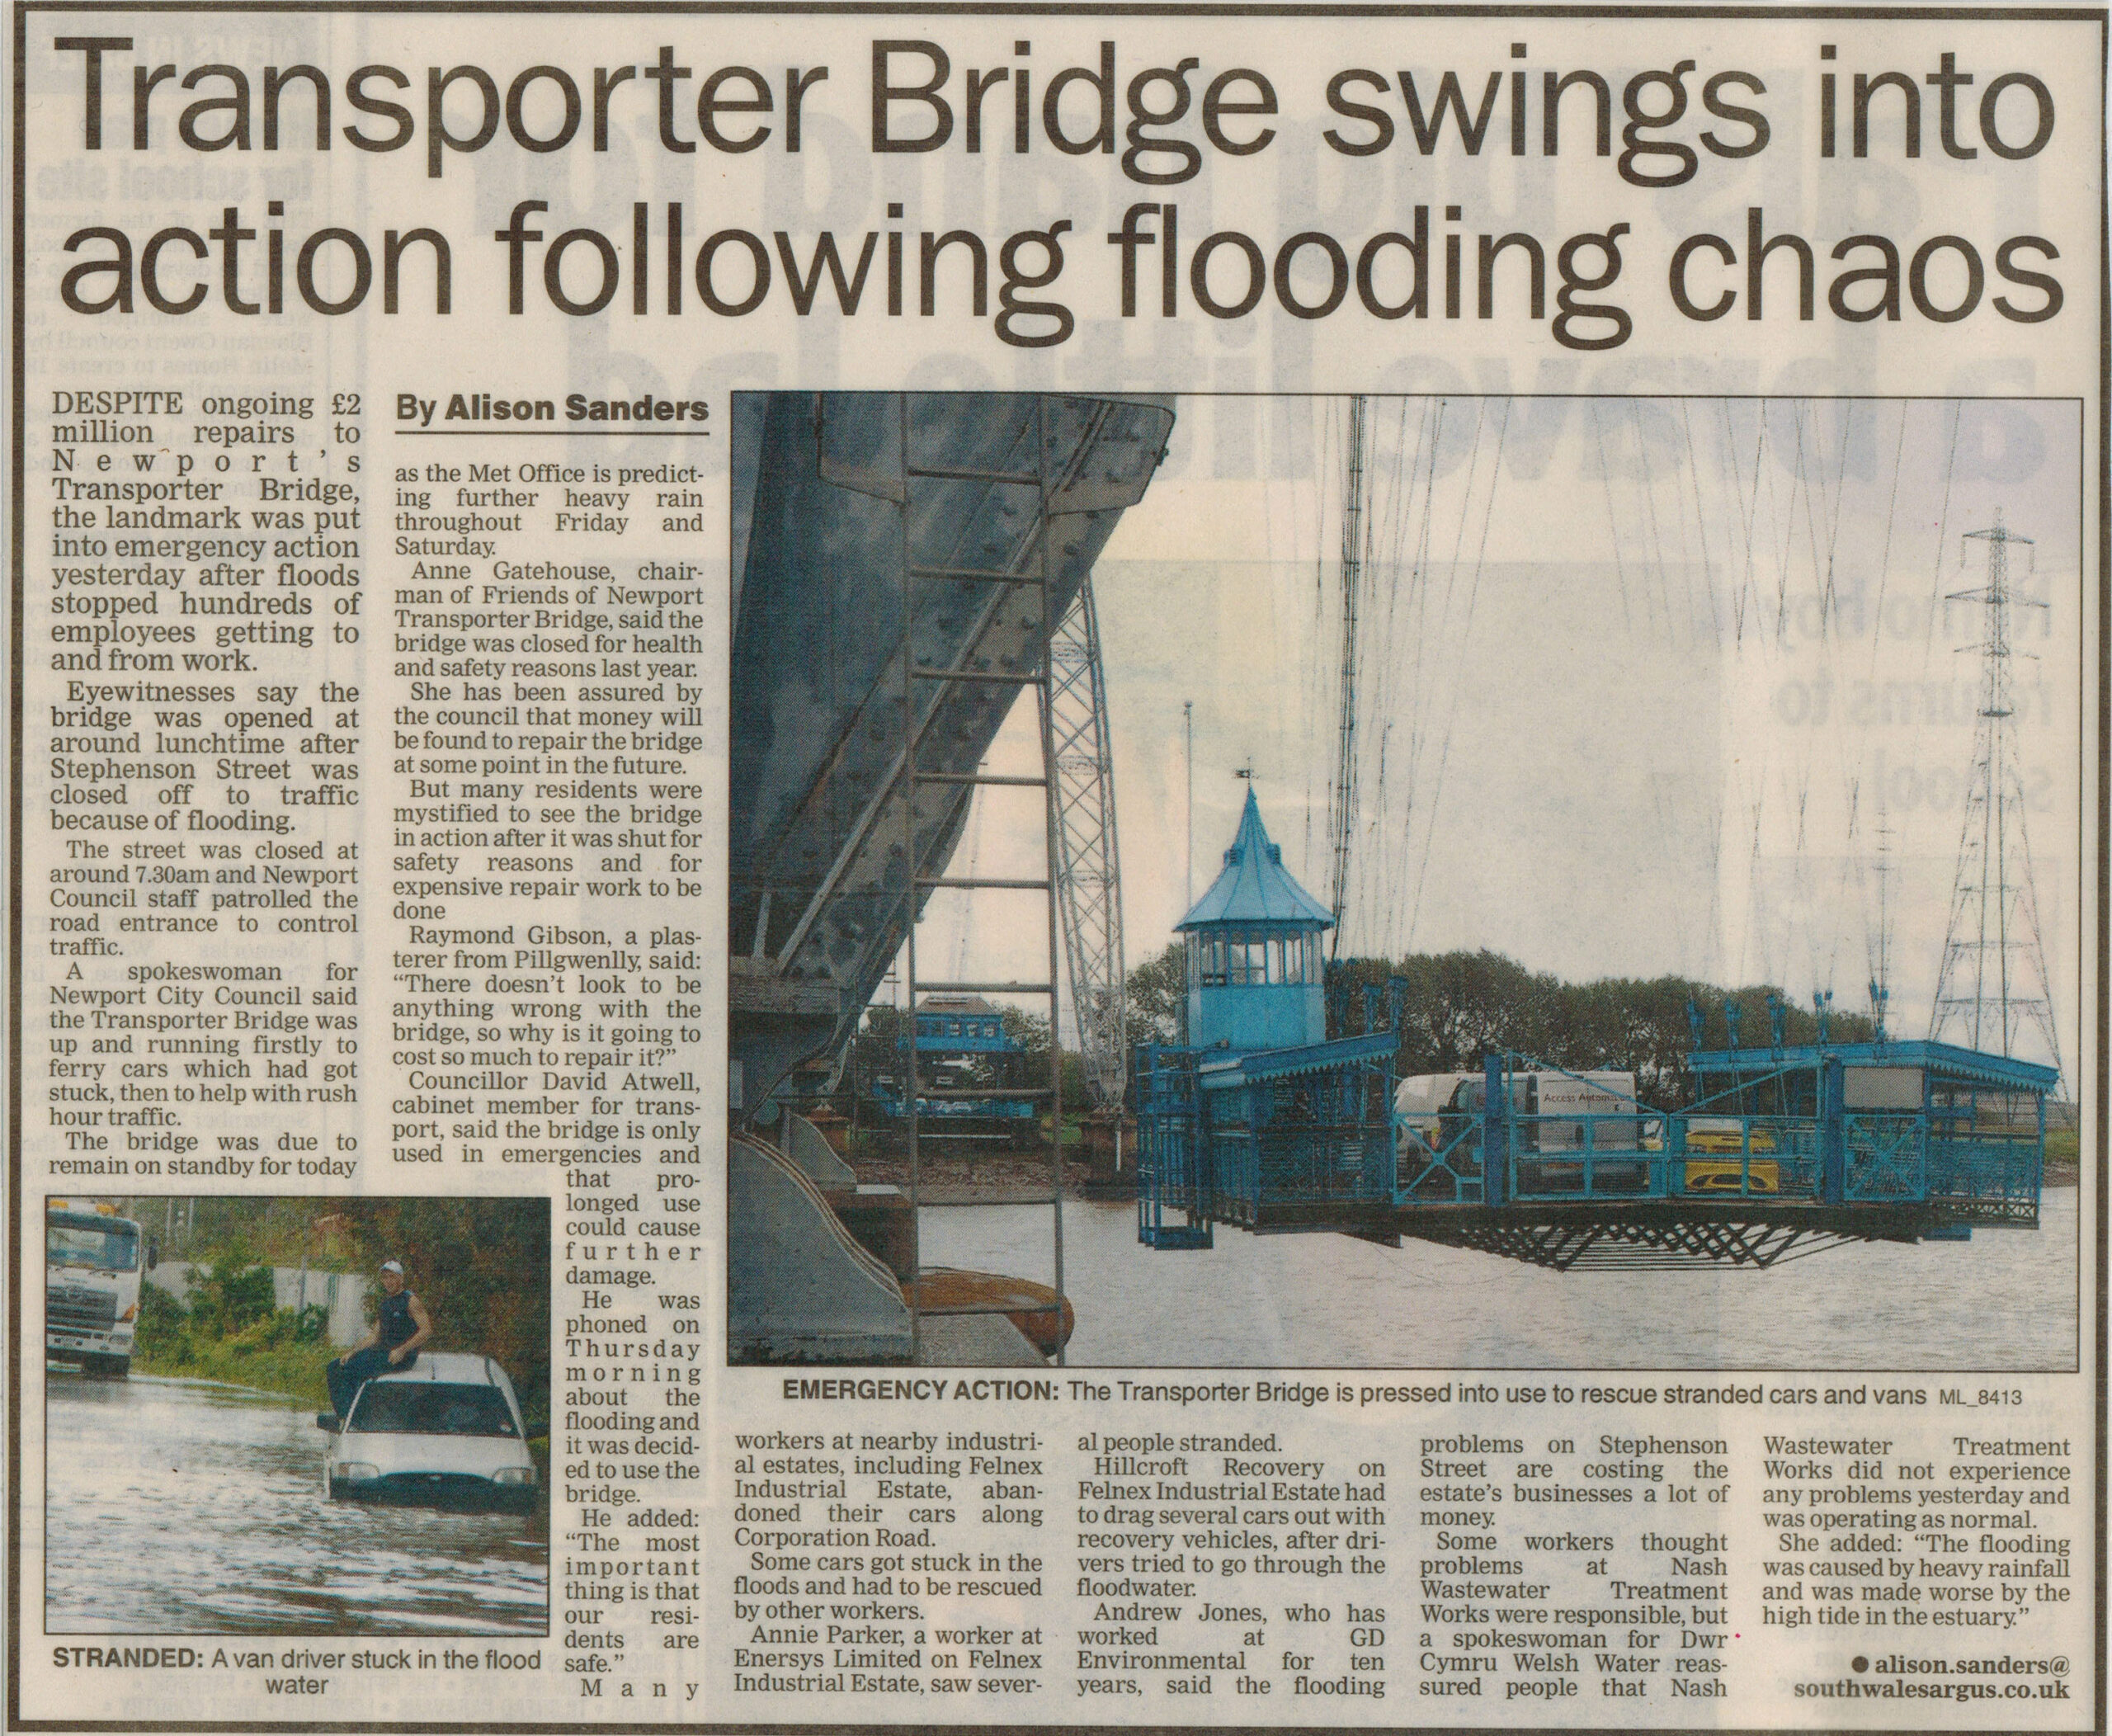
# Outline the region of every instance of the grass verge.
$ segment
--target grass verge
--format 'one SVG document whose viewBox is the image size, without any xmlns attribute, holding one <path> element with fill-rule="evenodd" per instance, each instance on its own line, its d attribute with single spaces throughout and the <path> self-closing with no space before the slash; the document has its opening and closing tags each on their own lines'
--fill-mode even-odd
<svg viewBox="0 0 2112 1736">
<path fill-rule="evenodd" d="M 134 1367 L 143 1373 L 216 1380 L 290 1396 L 324 1408 L 329 1402 L 323 1370 L 330 1354 L 328 1347 L 310 1345 L 251 1348 L 225 1340 L 200 1347 L 185 1338 L 176 1345 L 153 1347 L 135 1356 Z"/>
</svg>

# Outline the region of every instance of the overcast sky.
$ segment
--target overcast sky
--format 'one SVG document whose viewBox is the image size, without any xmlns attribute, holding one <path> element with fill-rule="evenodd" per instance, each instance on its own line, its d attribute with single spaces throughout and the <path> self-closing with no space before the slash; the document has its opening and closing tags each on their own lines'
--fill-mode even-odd
<svg viewBox="0 0 2112 1736">
<path fill-rule="evenodd" d="M 1975 739 L 1982 611 L 1943 599 L 1985 583 L 1984 542 L 1961 540 L 2004 517 L 2016 593 L 2050 606 L 2014 611 L 2015 755 L 2024 787 L 2037 902 L 2066 1061 L 2074 1063 L 2079 875 L 2080 428 L 2072 402 L 1376 399 L 1367 401 L 1370 577 L 1360 596 L 1357 814 L 1342 950 L 1392 954 L 1485 946 L 1572 979 L 1678 973 L 1728 984 L 1774 980 L 1806 1002 L 1815 986 L 1862 1012 L 1879 932 L 1879 861 L 1886 861 L 1893 1029 L 1923 1035 L 1943 946 Z M 1233 830 L 1250 767 L 1266 819 L 1294 870 L 1325 902 L 1331 887 L 1327 800 L 1340 745 L 1341 544 L 1346 399 L 1183 399 L 1167 465 L 1111 540 L 1095 573 L 1114 733 L 1128 950 L 1133 962 L 1161 950 L 1190 897 L 1181 707 L 1194 703 L 1194 896 L 1208 886 Z M 920 936 L 922 960 L 1001 972 L 1035 957 L 1040 913 L 983 900 L 963 934 L 959 913 L 936 903 Z M 997 800 L 963 844 L 988 873 L 1038 855 L 1039 820 Z M 993 766 L 1032 752 L 1023 715 L 993 752 Z"/>
</svg>

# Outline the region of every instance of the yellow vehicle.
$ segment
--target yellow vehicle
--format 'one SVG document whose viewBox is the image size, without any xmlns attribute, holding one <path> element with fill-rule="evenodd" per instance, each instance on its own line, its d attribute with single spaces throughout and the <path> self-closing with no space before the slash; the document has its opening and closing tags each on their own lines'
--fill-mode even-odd
<svg viewBox="0 0 2112 1736">
<path fill-rule="evenodd" d="M 1742 1191 L 1742 1164 L 1736 1159 L 1690 1160 L 1686 1167 L 1685 1186 L 1688 1193 L 1728 1192 L 1735 1194 Z M 1772 1159 L 1755 1159 L 1742 1171 L 1743 1191 L 1753 1194 L 1775 1194 L 1780 1191 L 1780 1166 Z"/>
<path fill-rule="evenodd" d="M 1699 1116 L 1688 1119 L 1685 1148 L 1689 1154 L 1683 1187 L 1686 1193 L 1741 1193 L 1775 1194 L 1780 1191 L 1780 1168 L 1775 1158 L 1760 1155 L 1778 1149 L 1773 1132 L 1756 1127 L 1751 1131 L 1749 1147 L 1744 1123 L 1735 1117 Z M 1654 1152 L 1665 1149 L 1663 1123 L 1652 1122 L 1643 1137 L 1643 1149 Z M 1694 1153 L 1718 1153 L 1722 1155 L 1695 1157 Z"/>
<path fill-rule="evenodd" d="M 1776 1141 L 1771 1131 L 1756 1128 L 1751 1130 L 1749 1142 L 1745 1124 L 1732 1117 L 1693 1117 L 1687 1122 L 1685 1147 L 1690 1157 L 1685 1168 L 1685 1190 L 1690 1193 L 1731 1192 L 1780 1193 L 1780 1167 L 1774 1158 L 1759 1155 L 1776 1150 Z M 1717 1158 L 1694 1158 L 1695 1153 L 1723 1153 Z"/>
</svg>

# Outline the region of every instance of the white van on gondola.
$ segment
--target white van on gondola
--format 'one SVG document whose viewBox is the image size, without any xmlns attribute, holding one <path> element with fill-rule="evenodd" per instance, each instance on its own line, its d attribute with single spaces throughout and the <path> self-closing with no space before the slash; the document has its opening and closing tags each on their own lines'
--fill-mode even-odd
<svg viewBox="0 0 2112 1736">
<path fill-rule="evenodd" d="M 519 1401 L 507 1373 L 488 1356 L 426 1351 L 408 1368 L 394 1370 L 366 1381 L 355 1398 L 348 1417 L 318 1414 L 316 1425 L 331 1436 L 324 1467 L 325 1493 L 334 1500 L 484 1510 L 528 1511 L 536 1502 L 537 1474 Z"/>
<path fill-rule="evenodd" d="M 1553 1068 L 1506 1073 L 1502 1083 L 1511 1098 L 1518 1160 L 1516 1185 L 1525 1192 L 1584 1195 L 1585 1191 L 1639 1193 L 1649 1186 L 1649 1170 L 1644 1161 L 1593 1162 L 1589 1177 L 1580 1154 L 1587 1149 L 1623 1153 L 1640 1149 L 1648 1130 L 1657 1123 L 1638 1114 L 1633 1072 L 1605 1070 L 1572 1073 Z M 1487 1085 L 1483 1073 L 1416 1076 L 1403 1082 L 1397 1092 L 1394 1120 L 1402 1163 L 1427 1166 L 1434 1153 L 1448 1153 L 1453 1170 L 1478 1167 Z"/>
</svg>

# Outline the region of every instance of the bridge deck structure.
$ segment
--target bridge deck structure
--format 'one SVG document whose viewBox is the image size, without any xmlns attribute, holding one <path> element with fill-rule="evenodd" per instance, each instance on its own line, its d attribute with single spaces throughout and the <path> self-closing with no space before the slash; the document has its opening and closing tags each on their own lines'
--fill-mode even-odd
<svg viewBox="0 0 2112 1736">
<path fill-rule="evenodd" d="M 1533 1072 L 1565 1072 L 1512 1053 L 1485 1055 L 1477 1108 L 1447 1111 L 1419 1127 L 1392 1113 L 1394 1032 L 1381 1031 L 1333 1042 L 1248 1054 L 1146 1046 L 1138 1056 L 1139 1241 L 1157 1249 L 1209 1248 L 1219 1224 L 1264 1234 L 1331 1231 L 1398 1245 L 1402 1237 L 1478 1250 L 1562 1271 L 1701 1265 L 1764 1268 L 1847 1243 L 1960 1241 L 1978 1229 L 2034 1229 L 2044 1174 L 2045 1099 L 2058 1077 L 2053 1068 L 1938 1043 L 1893 1042 L 1695 1052 L 1687 1058 L 1697 1101 L 1677 1111 L 1622 1097 L 1600 1113 L 1537 1114 L 1520 1082 Z"/>
</svg>

